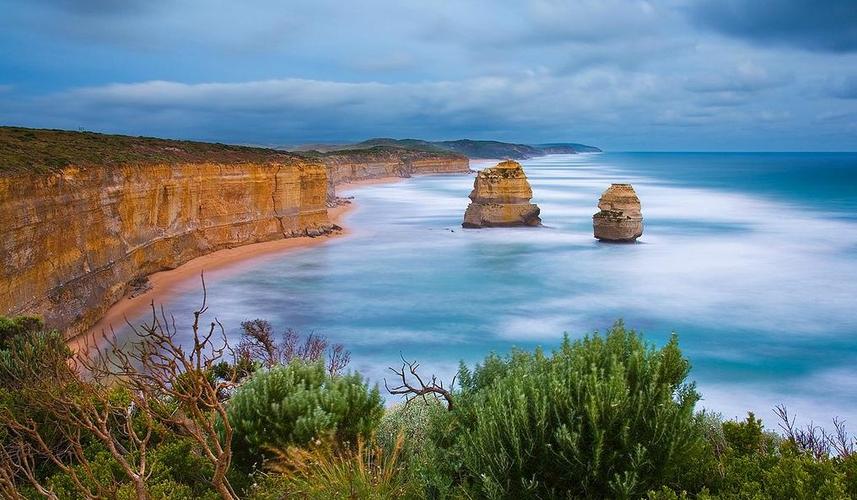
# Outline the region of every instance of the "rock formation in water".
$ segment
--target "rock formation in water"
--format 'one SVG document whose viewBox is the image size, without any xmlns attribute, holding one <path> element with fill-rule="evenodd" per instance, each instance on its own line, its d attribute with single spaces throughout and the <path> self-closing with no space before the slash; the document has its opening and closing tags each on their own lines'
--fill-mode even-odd
<svg viewBox="0 0 857 500">
<path fill-rule="evenodd" d="M 640 201 L 633 188 L 630 184 L 612 184 L 601 196 L 598 206 L 600 211 L 593 215 L 594 236 L 599 240 L 613 242 L 632 242 L 642 235 L 643 229 L 643 221 Z"/>
<path fill-rule="evenodd" d="M 515 161 L 506 160 L 493 167 L 479 171 L 474 182 L 474 188 L 469 197 L 472 201 L 467 208 L 462 226 L 468 228 L 522 226 L 537 226 L 541 224 L 539 216 L 540 210 L 537 205 L 530 203 L 532 196 L 532 190 L 521 165 Z"/>
</svg>

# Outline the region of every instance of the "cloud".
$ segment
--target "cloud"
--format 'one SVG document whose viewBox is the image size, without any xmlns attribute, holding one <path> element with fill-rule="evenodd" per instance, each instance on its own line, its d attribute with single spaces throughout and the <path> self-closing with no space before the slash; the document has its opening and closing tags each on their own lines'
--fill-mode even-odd
<svg viewBox="0 0 857 500">
<path fill-rule="evenodd" d="M 698 25 L 761 45 L 786 45 L 816 51 L 843 52 L 857 52 L 857 10 L 853 0 L 769 0 L 765 1 L 751 0 L 700 0 L 693 3 L 688 10 L 691 19 Z"/>
<path fill-rule="evenodd" d="M 685 88 L 694 92 L 707 93 L 725 92 L 742 93 L 754 93 L 759 91 L 782 86 L 791 80 L 791 76 L 783 75 L 772 75 L 768 70 L 750 62 L 743 62 L 731 71 L 724 71 L 720 68 L 715 72 L 689 78 Z"/>
<path fill-rule="evenodd" d="M 155 125 L 172 133 L 191 134 L 212 139 L 250 140 L 248 132 L 252 132 L 256 140 L 282 141 L 286 138 L 302 140 L 364 137 L 368 129 L 374 135 L 455 137 L 464 131 L 482 130 L 486 137 L 502 135 L 511 139 L 519 128 L 547 123 L 562 124 L 571 116 L 587 116 L 592 123 L 614 123 L 615 116 L 601 111 L 605 99 L 617 107 L 634 106 L 637 101 L 656 102 L 658 98 L 658 80 L 651 75 L 621 73 L 605 70 L 592 70 L 572 76 L 559 77 L 547 74 L 530 73 L 504 77 L 485 77 L 451 81 L 446 80 L 414 83 L 349 82 L 305 79 L 282 79 L 233 83 L 219 82 L 191 84 L 167 81 L 155 81 L 79 88 L 39 97 L 17 104 L 12 115 L 23 119 L 34 109 L 49 110 L 68 122 L 70 126 L 98 130 L 98 124 L 121 124 L 125 133 L 143 133 L 145 128 Z"/>
<path fill-rule="evenodd" d="M 855 149 L 855 135 L 815 117 L 857 111 L 850 79 L 828 80 L 820 77 L 857 63 L 854 53 L 830 50 L 805 51 L 786 43 L 744 43 L 745 37 L 722 37 L 712 25 L 727 8 L 702 0 L 701 6 L 685 9 L 681 0 L 576 0 L 389 2 L 379 0 L 351 3 L 328 0 L 238 3 L 222 0 L 107 2 L 103 0 L 5 1 L 0 23 L 0 46 L 21 48 L 0 54 L 0 83 L 15 87 L 0 94 L 0 121 L 30 126 L 79 128 L 125 133 L 256 143 L 343 141 L 375 136 L 470 137 L 520 141 L 583 140 L 614 149 L 685 149 L 757 148 Z M 842 31 L 826 27 L 818 38 L 833 43 Z M 787 119 L 763 121 L 785 109 L 791 114 Z M 754 8 L 727 0 L 740 13 Z"/>
</svg>

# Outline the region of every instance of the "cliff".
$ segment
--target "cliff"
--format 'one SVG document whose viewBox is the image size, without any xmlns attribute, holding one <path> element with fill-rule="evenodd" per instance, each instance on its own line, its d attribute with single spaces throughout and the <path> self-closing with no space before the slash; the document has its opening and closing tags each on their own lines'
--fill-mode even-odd
<svg viewBox="0 0 857 500">
<path fill-rule="evenodd" d="M 480 170 L 474 181 L 474 188 L 469 196 L 472 201 L 467 208 L 462 226 L 466 228 L 517 226 L 537 226 L 541 224 L 539 207 L 531 203 L 532 191 L 522 167 L 519 163 L 510 160 L 502 162 L 493 167 Z"/>
<path fill-rule="evenodd" d="M 378 146 L 367 149 L 347 150 L 318 154 L 318 158 L 328 167 L 328 198 L 335 196 L 335 185 L 365 179 L 392 177 L 409 177 L 416 175 L 451 173 L 470 173 L 469 162 L 467 156 L 446 152 L 435 152 Z"/>
<path fill-rule="evenodd" d="M 318 235 L 335 229 L 328 221 L 326 206 L 327 174 L 323 163 L 269 150 L 135 138 L 121 138 L 91 134 L 84 136 L 66 132 L 1 129 L 0 134 L 0 224 L 0 315 L 33 314 L 43 316 L 48 326 L 60 328 L 70 337 L 92 325 L 108 307 L 125 295 L 129 283 L 136 278 L 178 266 L 198 256 L 224 248 L 297 235 Z M 22 133 L 32 135 L 31 146 L 21 142 Z"/>
<path fill-rule="evenodd" d="M 326 204 L 337 184 L 363 179 L 421 174 L 470 172 L 468 158 L 458 154 L 381 147 L 325 154 L 314 152 L 297 155 L 277 150 L 218 144 L 78 132 L 0 127 L 0 292 L 0 315 L 31 314 L 42 316 L 48 326 L 63 330 L 69 337 L 86 330 L 127 293 L 131 282 L 155 272 L 174 268 L 198 256 L 226 248 L 294 236 L 317 236 L 338 229 L 328 221 Z"/>
<path fill-rule="evenodd" d="M 640 201 L 633 187 L 629 184 L 612 184 L 601 196 L 598 206 L 600 211 L 593 215 L 593 228 L 595 238 L 603 241 L 614 242 L 632 242 L 642 235 L 643 229 L 643 221 Z"/>
</svg>

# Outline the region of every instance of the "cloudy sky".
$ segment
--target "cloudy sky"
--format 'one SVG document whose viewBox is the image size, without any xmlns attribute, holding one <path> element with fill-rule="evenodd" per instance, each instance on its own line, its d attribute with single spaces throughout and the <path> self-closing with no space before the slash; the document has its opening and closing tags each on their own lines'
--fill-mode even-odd
<svg viewBox="0 0 857 500">
<path fill-rule="evenodd" d="M 451 139 L 464 137 L 525 142 L 578 141 L 614 150 L 857 150 L 857 0 L 401 0 L 373 1 L 310 0 L 0 0 L 0 124 L 61 128 L 271 145 L 358 140 L 377 136 Z"/>
</svg>

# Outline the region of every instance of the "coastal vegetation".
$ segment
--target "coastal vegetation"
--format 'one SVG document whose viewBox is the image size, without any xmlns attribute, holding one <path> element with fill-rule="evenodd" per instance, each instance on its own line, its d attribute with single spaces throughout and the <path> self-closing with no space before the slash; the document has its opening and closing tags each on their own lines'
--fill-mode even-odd
<svg viewBox="0 0 857 500">
<path fill-rule="evenodd" d="M 857 498 L 857 445 L 841 421 L 835 419 L 832 433 L 815 426 L 799 427 L 784 407 L 777 408 L 781 430 L 767 429 L 751 412 L 744 421 L 732 421 L 696 407 L 701 395 L 688 377 L 691 362 L 683 356 L 676 335 L 659 348 L 619 322 L 607 331 L 573 340 L 567 336 L 552 353 L 541 350 L 491 354 L 473 368 L 461 364 L 454 384 L 445 385 L 407 360 L 392 373 L 390 392 L 406 398 L 385 409 L 379 388 L 347 368 L 350 358 L 344 347 L 317 336 L 287 330 L 280 335 L 264 319 L 244 322 L 240 344 L 232 350 L 222 324 L 208 319 L 204 301 L 187 332 L 178 330 L 173 319 L 153 309 L 152 321 L 135 330 L 131 341 L 120 344 L 112 338 L 74 354 L 57 331 L 47 331 L 36 318 L 0 318 L 3 343 L 0 349 L 0 488 L 5 498 L 594 498 L 704 499 Z"/>
<path fill-rule="evenodd" d="M 36 129 L 2 126 L 0 130 L 0 174 L 29 173 L 44 173 L 59 170 L 69 165 L 84 166 L 113 166 L 131 164 L 171 164 L 207 161 L 223 163 L 265 162 L 290 161 L 301 157 L 287 152 L 273 149 L 203 142 L 117 135 L 78 131 Z"/>
</svg>

